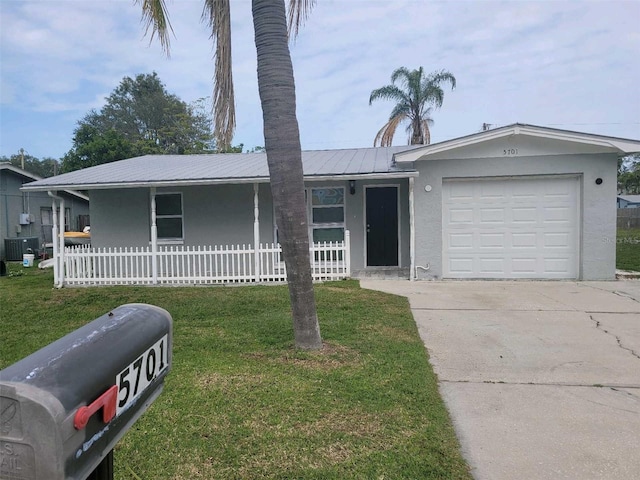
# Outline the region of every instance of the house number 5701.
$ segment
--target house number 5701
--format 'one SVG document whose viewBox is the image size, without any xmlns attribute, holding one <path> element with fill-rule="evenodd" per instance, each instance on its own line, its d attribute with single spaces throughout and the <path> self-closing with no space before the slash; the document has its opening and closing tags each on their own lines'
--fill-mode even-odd
<svg viewBox="0 0 640 480">
<path fill-rule="evenodd" d="M 509 148 L 511 149 L 503 149 L 503 156 L 508 156 L 517 155 L 518 153 L 518 149 L 514 148 Z"/>
</svg>

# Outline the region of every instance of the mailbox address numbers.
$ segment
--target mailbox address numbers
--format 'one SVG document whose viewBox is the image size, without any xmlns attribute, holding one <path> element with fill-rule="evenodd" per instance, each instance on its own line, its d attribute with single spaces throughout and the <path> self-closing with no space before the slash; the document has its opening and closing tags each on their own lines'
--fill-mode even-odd
<svg viewBox="0 0 640 480">
<path fill-rule="evenodd" d="M 122 370 L 116 377 L 116 384 L 118 387 L 118 396 L 116 410 L 116 416 L 128 408 L 152 382 L 155 378 L 163 372 L 168 366 L 168 336 L 165 335 L 129 365 Z"/>
</svg>

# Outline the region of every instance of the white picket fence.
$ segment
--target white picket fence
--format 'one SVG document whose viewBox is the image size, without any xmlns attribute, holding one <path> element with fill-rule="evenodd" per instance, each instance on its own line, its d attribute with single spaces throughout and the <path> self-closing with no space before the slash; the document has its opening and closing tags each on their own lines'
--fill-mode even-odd
<svg viewBox="0 0 640 480">
<path fill-rule="evenodd" d="M 188 284 L 219 284 L 261 282 L 286 282 L 286 268 L 281 256 L 281 248 L 279 244 L 260 245 L 257 250 L 250 245 L 201 247 L 165 246 L 159 247 L 154 257 L 151 247 L 94 248 L 87 246 L 66 247 L 64 253 L 64 284 L 77 285 Z M 349 236 L 346 231 L 345 241 L 316 243 L 310 249 L 313 281 L 322 281 L 343 279 L 350 276 L 350 255 Z"/>
</svg>

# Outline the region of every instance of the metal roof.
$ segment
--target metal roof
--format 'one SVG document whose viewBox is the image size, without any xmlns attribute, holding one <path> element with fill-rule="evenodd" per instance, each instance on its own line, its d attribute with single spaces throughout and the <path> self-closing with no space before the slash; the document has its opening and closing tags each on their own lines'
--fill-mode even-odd
<svg viewBox="0 0 640 480">
<path fill-rule="evenodd" d="M 132 158 L 88 168 L 40 180 L 24 185 L 23 190 L 49 190 L 66 189 L 87 190 L 105 188 L 121 188 L 143 186 L 195 185 L 199 184 L 269 182 L 269 177 L 266 153 L 240 153 L 236 154 L 164 155 L 150 155 Z M 393 157 L 395 153 L 419 147 L 420 146 L 395 146 L 376 148 L 308 151 L 302 151 L 303 168 L 305 180 L 318 180 L 339 177 L 347 179 L 368 177 L 408 177 L 417 175 L 416 170 L 400 168 L 394 165 Z"/>
</svg>

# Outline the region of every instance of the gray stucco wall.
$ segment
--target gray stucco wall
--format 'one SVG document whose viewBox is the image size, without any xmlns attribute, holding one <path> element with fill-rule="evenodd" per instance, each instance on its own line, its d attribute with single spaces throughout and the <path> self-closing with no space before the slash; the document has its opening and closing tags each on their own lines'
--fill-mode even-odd
<svg viewBox="0 0 640 480">
<path fill-rule="evenodd" d="M 183 211 L 184 245 L 192 246 L 244 244 L 253 243 L 254 208 L 253 185 L 223 185 L 219 186 L 201 186 L 157 189 L 157 193 L 183 193 Z M 99 190 L 91 192 L 92 245 L 98 247 L 141 247 L 150 245 L 150 188 L 137 189 Z M 259 195 L 260 201 L 261 242 L 271 241 L 273 237 L 272 220 L 272 211 L 269 188 L 262 184 Z"/>
<path fill-rule="evenodd" d="M 442 277 L 442 179 L 497 177 L 531 175 L 560 175 L 569 174 L 578 176 L 580 180 L 580 227 L 579 280 L 607 280 L 615 278 L 615 262 L 616 214 L 615 202 L 616 192 L 617 158 L 612 154 L 596 154 L 582 153 L 557 155 L 504 157 L 465 158 L 461 159 L 451 158 L 415 162 L 415 168 L 421 173 L 415 182 L 416 265 L 421 266 L 429 264 L 431 268 L 426 272 L 418 270 L 418 278 L 435 279 Z M 597 178 L 603 178 L 601 186 L 594 183 Z M 432 187 L 430 192 L 425 191 L 426 184 Z"/>
<path fill-rule="evenodd" d="M 149 245 L 150 238 L 149 217 L 150 198 L 148 189 L 121 189 L 117 190 L 94 190 L 90 192 L 91 237 L 92 247 L 144 247 Z"/>
<path fill-rule="evenodd" d="M 254 192 L 252 184 L 243 184 L 157 189 L 158 193 L 183 193 L 183 205 L 184 245 L 194 246 L 217 245 L 254 244 Z M 150 242 L 150 191 L 147 187 L 137 189 L 99 190 L 91 191 L 92 245 L 96 247 L 139 247 L 148 246 Z M 345 191 L 345 228 L 351 232 L 351 249 L 352 271 L 362 270 L 365 266 L 365 254 L 364 187 L 385 186 L 395 186 L 399 188 L 400 258 L 401 266 L 408 267 L 410 263 L 409 232 L 408 180 L 404 179 L 356 181 L 356 189 L 354 195 L 350 195 L 348 181 L 307 182 L 306 187 L 343 187 Z M 269 184 L 259 184 L 259 207 L 260 241 L 264 243 L 273 243 L 275 227 L 273 205 Z"/>
</svg>

